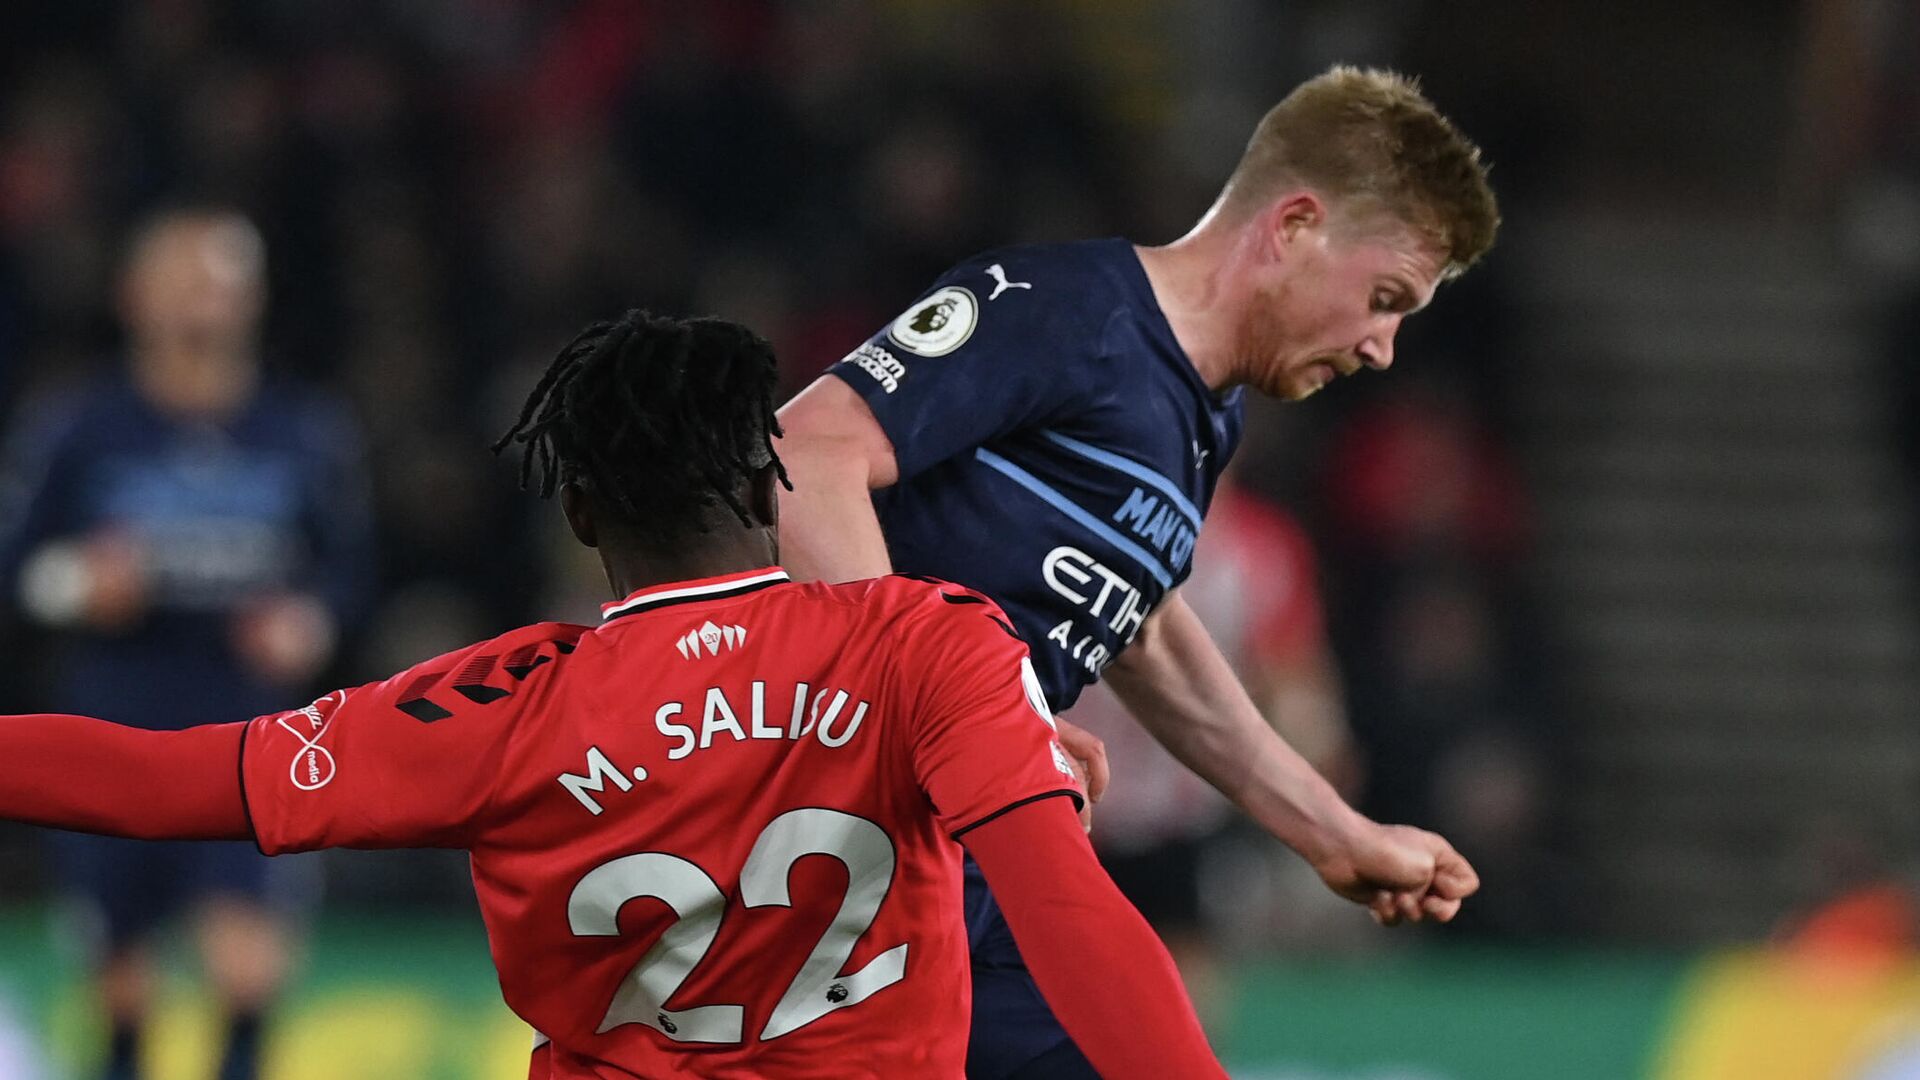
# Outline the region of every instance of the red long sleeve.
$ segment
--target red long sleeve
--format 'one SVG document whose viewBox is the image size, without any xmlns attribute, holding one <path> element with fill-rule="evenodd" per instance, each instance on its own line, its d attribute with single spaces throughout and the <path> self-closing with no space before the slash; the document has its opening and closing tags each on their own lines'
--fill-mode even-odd
<svg viewBox="0 0 1920 1080">
<path fill-rule="evenodd" d="M 141 839 L 226 840 L 252 839 L 238 770 L 245 723 L 210 725 L 175 731 L 154 731 L 127 727 L 87 717 L 48 714 L 0 717 L 0 818 L 72 830 Z"/>
<path fill-rule="evenodd" d="M 1055 1015 L 1105 1080 L 1154 1080 L 1227 1077 L 1210 1048 L 1181 981 L 1164 946 L 1099 865 L 1068 799 L 1047 798 L 1020 806 L 965 833 L 962 839 L 983 871 L 1035 979 Z"/>
</svg>

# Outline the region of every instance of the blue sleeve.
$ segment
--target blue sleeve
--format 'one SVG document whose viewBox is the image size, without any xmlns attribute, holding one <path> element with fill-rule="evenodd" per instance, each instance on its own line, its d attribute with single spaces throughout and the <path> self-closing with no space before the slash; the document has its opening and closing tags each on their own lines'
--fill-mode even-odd
<svg viewBox="0 0 1920 1080">
<path fill-rule="evenodd" d="M 305 462 L 306 530 L 310 538 L 312 560 L 299 584 L 327 605 L 337 620 L 347 623 L 356 619 L 371 597 L 376 554 L 372 522 L 370 485 L 360 431 L 345 406 L 321 395 L 307 400 L 301 434 L 301 451 Z"/>
<path fill-rule="evenodd" d="M 1045 424 L 1088 400 L 1100 378 L 1100 311 L 1096 299 L 1078 295 L 1066 273 L 1040 273 L 1046 266 L 1023 265 L 1018 252 L 978 257 L 951 270 L 894 321 L 829 370 L 861 394 L 893 444 L 901 480 L 1020 429 Z"/>
<path fill-rule="evenodd" d="M 27 400 L 7 443 L 0 469 L 0 608 L 12 608 L 18 593 L 18 574 L 29 555 L 46 542 L 71 534 L 81 528 L 74 500 L 78 493 L 80 442 L 85 423 L 83 398 L 76 395 L 45 400 Z"/>
</svg>

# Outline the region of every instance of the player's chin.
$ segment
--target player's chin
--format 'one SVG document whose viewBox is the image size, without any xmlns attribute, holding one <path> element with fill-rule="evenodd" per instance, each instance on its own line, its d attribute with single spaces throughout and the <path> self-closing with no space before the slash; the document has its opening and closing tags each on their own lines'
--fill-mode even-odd
<svg viewBox="0 0 1920 1080">
<path fill-rule="evenodd" d="M 1315 377 L 1315 372 L 1310 371 L 1290 376 L 1272 395 L 1285 402 L 1294 403 L 1306 400 L 1323 388 L 1326 382 Z"/>
<path fill-rule="evenodd" d="M 1273 397 L 1286 402 L 1299 402 L 1313 396 L 1337 377 L 1338 369 L 1333 363 L 1325 361 L 1314 361 L 1280 372 L 1268 391 Z"/>
</svg>

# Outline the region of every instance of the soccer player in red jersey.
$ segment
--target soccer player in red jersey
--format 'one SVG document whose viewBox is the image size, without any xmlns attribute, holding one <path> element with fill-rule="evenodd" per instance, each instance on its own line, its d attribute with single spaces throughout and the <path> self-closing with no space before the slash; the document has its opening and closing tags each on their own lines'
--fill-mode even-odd
<svg viewBox="0 0 1920 1080">
<path fill-rule="evenodd" d="M 178 731 L 144 731 L 72 715 L 0 718 L 0 816 L 51 826 L 146 838 L 252 838 L 269 854 L 329 847 L 467 849 L 505 1001 L 538 1032 L 529 1077 L 960 1078 L 967 1048 L 969 981 L 959 839 L 987 874 L 1049 1003 L 1106 1078 L 1223 1077 L 1163 947 L 1098 867 L 1075 812 L 1082 792 L 1055 734 L 1026 650 L 992 601 L 961 587 L 901 576 L 834 586 L 792 583 L 777 564 L 772 350 L 743 327 L 715 320 L 676 321 L 635 312 L 589 328 L 557 357 L 501 446 L 524 443 L 523 482 L 558 498 L 575 536 L 599 550 L 614 594 L 600 626 L 531 625 L 293 711 Z"/>
</svg>

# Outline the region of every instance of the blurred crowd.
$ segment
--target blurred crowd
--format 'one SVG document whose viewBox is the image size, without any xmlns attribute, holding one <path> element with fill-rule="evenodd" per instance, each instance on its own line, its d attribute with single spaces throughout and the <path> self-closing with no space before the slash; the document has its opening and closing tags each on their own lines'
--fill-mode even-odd
<svg viewBox="0 0 1920 1080">
<path fill-rule="evenodd" d="M 1028 3 L 529 0 L 67 3 L 13 3 L 0 16 L 0 414 L 13 434 L 29 429 L 48 402 L 122 368 L 120 275 L 131 229 L 160 205 L 232 206 L 264 236 L 268 290 L 263 357 L 271 378 L 340 396 L 355 419 L 373 494 L 368 601 L 343 609 L 337 647 L 310 689 L 378 677 L 530 618 L 592 619 L 604 588 L 592 563 L 486 453 L 555 349 L 587 321 L 635 305 L 746 321 L 776 344 L 792 391 L 847 353 L 958 257 L 1007 243 L 1119 234 L 1150 244 L 1172 239 L 1205 208 L 1261 110 L 1332 59 L 1404 62 L 1419 4 Z M 1533 513 L 1510 448 L 1498 374 L 1508 362 L 1498 253 L 1410 323 L 1395 372 L 1336 388 L 1306 407 L 1255 406 L 1235 492 L 1203 540 L 1193 593 L 1283 731 L 1370 813 L 1445 830 L 1487 879 L 1460 929 L 1510 941 L 1579 933 L 1581 889 L 1558 833 L 1549 661 L 1523 579 Z M 1114 737 L 1115 796 L 1095 830 L 1117 870 L 1202 883 L 1167 901 L 1165 919 L 1207 944 L 1353 947 L 1364 914 L 1330 908 L 1277 845 L 1254 837 L 1145 739 Z M 386 903 L 442 900 L 465 887 L 457 860 L 342 855 L 329 866 L 332 895 Z M 42 708 L 48 692 L 33 660 L 68 646 L 8 598 L 0 713 Z M 1437 101 L 1502 162 L 1502 130 L 1435 84 Z M 41 841 L 16 828 L 8 842 L 29 856 Z M 14 507 L 33 480 L 14 476 Z"/>
</svg>

